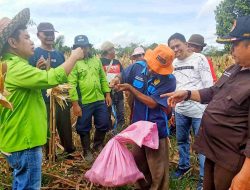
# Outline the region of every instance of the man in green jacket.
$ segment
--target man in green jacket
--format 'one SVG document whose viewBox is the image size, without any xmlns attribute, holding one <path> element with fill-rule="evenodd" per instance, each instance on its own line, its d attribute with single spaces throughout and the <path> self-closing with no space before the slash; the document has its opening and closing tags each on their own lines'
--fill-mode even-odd
<svg viewBox="0 0 250 190">
<path fill-rule="evenodd" d="M 90 149 L 90 132 L 92 124 L 92 116 L 94 117 L 95 131 L 93 150 L 97 151 L 101 149 L 105 136 L 106 132 L 109 126 L 109 116 L 107 107 L 111 105 L 110 89 L 106 77 L 106 75 L 103 69 L 101 61 L 90 53 L 91 45 L 86 35 L 79 35 L 75 37 L 73 49 L 79 47 L 83 48 L 86 56 L 81 60 L 77 62 L 74 68 L 68 77 L 68 81 L 73 87 L 69 92 L 72 103 L 74 113 L 78 118 L 76 129 L 78 134 L 80 135 L 81 142 L 83 149 L 83 154 L 86 161 L 91 162 L 93 159 Z"/>
<path fill-rule="evenodd" d="M 41 89 L 50 88 L 59 84 L 67 81 L 67 76 L 74 66 L 77 60 L 81 59 L 84 55 L 83 51 L 80 47 L 72 52 L 70 58 L 60 66 L 54 69 L 48 71 L 37 69 L 28 64 L 28 59 L 34 52 L 34 44 L 30 39 L 30 37 L 26 29 L 26 25 L 29 21 L 30 15 L 29 9 L 24 9 L 12 19 L 6 18 L 0 19 L 0 53 L 1 61 L 7 64 L 7 71 L 5 81 L 5 86 L 9 94 L 6 99 L 13 104 L 13 111 L 0 106 L 0 152 L 4 154 L 9 164 L 13 169 L 13 189 L 25 189 L 34 190 L 40 189 L 41 185 L 42 145 L 46 144 L 47 130 L 47 117 L 45 104 L 41 93 Z"/>
</svg>

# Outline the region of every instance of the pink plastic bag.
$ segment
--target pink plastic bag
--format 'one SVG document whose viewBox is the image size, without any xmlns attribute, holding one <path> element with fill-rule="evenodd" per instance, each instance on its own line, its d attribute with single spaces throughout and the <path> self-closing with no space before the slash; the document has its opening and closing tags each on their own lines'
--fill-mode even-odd
<svg viewBox="0 0 250 190">
<path fill-rule="evenodd" d="M 95 161 L 91 169 L 86 172 L 85 177 L 87 179 L 93 183 L 108 187 L 122 186 L 122 185 L 135 183 L 139 179 L 144 178 L 144 176 L 138 169 L 134 160 L 132 153 L 127 149 L 125 144 L 132 144 L 134 143 L 141 147 L 142 145 L 147 146 L 154 149 L 158 149 L 159 143 L 157 125 L 154 123 L 146 121 L 140 121 L 131 125 L 119 134 L 113 138 L 108 142 Z"/>
</svg>

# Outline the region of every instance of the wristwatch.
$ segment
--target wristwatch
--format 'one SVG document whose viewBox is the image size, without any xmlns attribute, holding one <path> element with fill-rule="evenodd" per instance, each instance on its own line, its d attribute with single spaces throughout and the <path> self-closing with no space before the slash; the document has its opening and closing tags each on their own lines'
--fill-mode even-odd
<svg viewBox="0 0 250 190">
<path fill-rule="evenodd" d="M 191 97 L 191 91 L 190 90 L 186 90 L 187 92 L 187 96 L 184 100 L 184 101 L 188 101 Z"/>
</svg>

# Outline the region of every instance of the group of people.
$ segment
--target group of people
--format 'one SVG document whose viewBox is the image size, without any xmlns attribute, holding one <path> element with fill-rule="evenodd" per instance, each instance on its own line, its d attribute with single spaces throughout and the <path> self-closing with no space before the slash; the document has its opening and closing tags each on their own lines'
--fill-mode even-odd
<svg viewBox="0 0 250 190">
<path fill-rule="evenodd" d="M 85 160 L 89 162 L 93 161 L 93 150 L 98 152 L 102 149 L 106 133 L 113 128 L 111 113 L 115 112 L 118 128 L 124 126 L 124 90 L 130 98 L 131 118 L 132 123 L 142 120 L 157 123 L 159 139 L 159 148 L 155 150 L 145 147 L 132 146 L 132 153 L 139 169 L 145 175 L 145 179 L 139 180 L 135 185 L 136 189 L 165 190 L 169 189 L 169 142 L 167 138 L 169 134 L 169 121 L 175 121 L 179 160 L 178 167 L 170 176 L 175 179 L 181 179 L 190 169 L 190 133 L 191 127 L 196 137 L 194 148 L 198 154 L 200 169 L 197 190 L 228 190 L 245 190 L 250 189 L 250 127 L 250 96 L 249 87 L 250 49 L 250 16 L 238 18 L 231 32 L 225 38 L 219 38 L 218 43 L 232 43 L 232 54 L 236 63 L 226 70 L 223 75 L 218 81 L 214 72 L 211 60 L 200 53 L 206 45 L 203 36 L 194 33 L 187 42 L 183 34 L 177 33 L 171 35 L 167 41 L 168 45 L 159 45 L 152 50 L 145 51 L 142 47 L 137 47 L 131 55 L 132 62 L 127 68 L 123 68 L 119 60 L 115 59 L 115 49 L 114 44 L 108 41 L 104 42 L 101 47 L 101 59 L 94 55 L 91 51 L 91 45 L 86 35 L 79 35 L 75 37 L 71 55 L 65 60 L 64 55 L 53 48 L 56 30 L 52 24 L 47 22 L 40 23 L 37 28 L 37 36 L 41 42 L 41 46 L 35 49 L 26 28 L 30 16 L 29 9 L 24 9 L 12 19 L 4 17 L 0 21 L 0 49 L 1 63 L 7 66 L 5 85 L 9 93 L 7 98 L 13 105 L 13 111 L 2 107 L 0 109 L 0 150 L 13 170 L 13 189 L 41 189 L 42 146 L 46 144 L 48 134 L 49 100 L 46 96 L 46 89 L 68 82 L 72 87 L 69 91 L 70 100 L 64 110 L 56 103 L 56 124 L 61 143 L 68 157 L 75 149 L 72 139 L 72 133 L 69 108 L 73 107 L 73 112 L 78 118 L 76 126 L 76 130 L 81 140 Z M 91 147 L 90 132 L 92 125 L 92 117 L 95 125 L 95 131 L 92 151 Z"/>
</svg>

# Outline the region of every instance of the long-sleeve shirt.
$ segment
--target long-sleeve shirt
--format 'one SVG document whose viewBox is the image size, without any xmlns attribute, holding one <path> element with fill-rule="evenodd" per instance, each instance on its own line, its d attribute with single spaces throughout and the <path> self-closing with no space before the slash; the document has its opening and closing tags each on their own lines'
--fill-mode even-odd
<svg viewBox="0 0 250 190">
<path fill-rule="evenodd" d="M 6 62 L 8 67 L 5 80 L 5 86 L 9 94 L 7 98 L 13 105 L 13 111 L 2 107 L 0 107 L 0 151 L 9 153 L 23 150 L 46 144 L 47 130 L 47 116 L 45 104 L 41 93 L 41 89 L 50 88 L 59 84 L 67 81 L 67 77 L 64 68 L 60 67 L 47 71 L 32 67 L 27 60 L 21 58 L 15 55 L 7 53 L 3 57 L 3 61 Z"/>
<path fill-rule="evenodd" d="M 219 165 L 231 171 L 236 172 L 238 168 L 242 165 L 246 157 L 250 157 L 250 82 L 250 69 L 243 69 L 238 65 L 233 65 L 223 73 L 222 77 L 216 82 L 214 86 L 200 90 L 199 91 L 202 103 L 208 104 L 203 116 L 201 125 L 202 127 L 195 142 L 194 149 L 203 154 L 208 158 Z"/>
<path fill-rule="evenodd" d="M 104 100 L 105 99 L 104 94 L 110 92 L 110 90 L 106 77 L 106 75 L 103 69 L 100 59 L 96 58 L 97 57 L 93 57 L 91 58 L 85 59 L 78 61 L 69 76 L 68 79 L 69 85 L 70 83 L 72 87 L 73 88 L 69 90 L 71 101 L 76 101 L 80 100 L 82 104 L 86 104 Z M 79 93 L 78 95 L 77 88 L 79 88 Z"/>
</svg>

